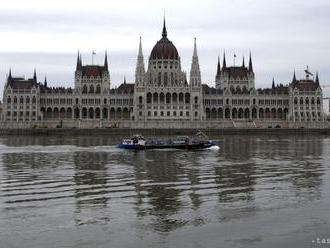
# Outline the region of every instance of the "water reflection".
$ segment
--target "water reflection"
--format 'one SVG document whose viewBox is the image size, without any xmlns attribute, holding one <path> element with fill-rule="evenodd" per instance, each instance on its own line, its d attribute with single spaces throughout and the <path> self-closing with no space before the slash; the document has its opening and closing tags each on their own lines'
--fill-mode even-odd
<svg viewBox="0 0 330 248">
<path fill-rule="evenodd" d="M 323 178 L 327 168 L 323 160 L 324 140 L 317 136 L 281 136 L 277 137 L 259 136 L 224 136 L 221 141 L 221 148 L 218 152 L 210 150 L 193 152 L 179 151 L 144 151 L 134 152 L 117 150 L 112 146 L 119 137 L 86 136 L 80 137 L 44 137 L 12 137 L 1 140 L 0 154 L 1 158 L 1 196 L 6 212 L 0 214 L 10 214 L 10 210 L 23 206 L 38 206 L 44 208 L 65 204 L 66 217 L 70 216 L 77 226 L 88 224 L 108 224 L 115 228 L 117 224 L 126 223 L 125 228 L 136 228 L 164 233 L 170 233 L 184 226 L 195 225 L 202 225 L 213 222 L 219 222 L 233 218 L 239 218 L 246 214 L 254 214 L 262 209 L 283 208 L 322 198 Z"/>
</svg>

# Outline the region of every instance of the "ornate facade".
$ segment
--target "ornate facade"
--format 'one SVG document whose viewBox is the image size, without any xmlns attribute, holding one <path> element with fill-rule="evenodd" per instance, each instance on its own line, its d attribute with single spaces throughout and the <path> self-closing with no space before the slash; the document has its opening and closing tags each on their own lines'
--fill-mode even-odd
<svg viewBox="0 0 330 248">
<path fill-rule="evenodd" d="M 160 123 L 168 122 L 175 123 L 180 127 L 180 123 L 197 123 L 207 128 L 209 123 L 217 124 L 226 122 L 231 123 L 235 128 L 235 122 L 253 123 L 256 127 L 256 122 L 320 122 L 324 120 L 322 97 L 322 92 L 317 73 L 314 81 L 307 68 L 305 79 L 297 80 L 295 73 L 292 82 L 286 85 L 275 85 L 274 80 L 271 88 L 259 89 L 255 88 L 255 77 L 251 55 L 247 67 L 244 60 L 240 66 L 227 66 L 225 54 L 221 66 L 219 57 L 218 61 L 214 87 L 202 83 L 197 50 L 196 38 L 194 44 L 189 79 L 181 67 L 181 59 L 175 46 L 168 38 L 164 19 L 162 37 L 153 48 L 150 54 L 146 71 L 144 61 L 141 38 L 139 46 L 135 74 L 135 82 L 130 84 L 125 81 L 117 88 L 111 88 L 110 75 L 106 53 L 103 65 L 83 65 L 81 56 L 78 52 L 74 84 L 74 88 L 54 87 L 49 87 L 46 78 L 43 83 L 38 82 L 36 71 L 30 79 L 13 77 L 10 69 L 4 89 L 2 112 L 2 120 L 8 127 L 18 123 L 41 125 L 47 126 L 53 123 L 61 123 L 71 122 L 73 126 L 80 127 L 81 123 L 88 122 L 104 126 L 129 122 L 131 127 L 140 123 L 154 123 L 155 128 Z"/>
</svg>

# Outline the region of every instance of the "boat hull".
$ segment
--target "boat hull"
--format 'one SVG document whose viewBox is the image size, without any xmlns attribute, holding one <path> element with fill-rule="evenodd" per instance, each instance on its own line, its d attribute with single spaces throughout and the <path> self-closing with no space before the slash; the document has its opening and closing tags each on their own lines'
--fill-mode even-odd
<svg viewBox="0 0 330 248">
<path fill-rule="evenodd" d="M 169 149 L 188 150 L 198 150 L 210 148 L 210 147 L 215 146 L 215 143 L 211 141 L 203 143 L 183 144 L 147 144 L 143 146 L 139 145 L 131 144 L 120 144 L 116 147 L 123 149 L 134 150 L 142 150 L 161 149 Z"/>
</svg>

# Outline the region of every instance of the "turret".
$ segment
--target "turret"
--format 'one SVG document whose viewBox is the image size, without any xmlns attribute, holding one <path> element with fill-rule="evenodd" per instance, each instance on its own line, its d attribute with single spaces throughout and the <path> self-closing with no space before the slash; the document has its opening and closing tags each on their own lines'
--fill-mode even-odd
<svg viewBox="0 0 330 248">
<path fill-rule="evenodd" d="M 225 53 L 224 51 L 223 60 L 223 65 L 222 66 L 224 70 L 226 67 L 226 60 Z"/>
<path fill-rule="evenodd" d="M 296 83 L 297 79 L 296 81 L 296 75 L 294 70 L 294 72 L 292 82 L 292 84 Z"/>
<path fill-rule="evenodd" d="M 319 84 L 319 79 L 318 72 L 316 72 L 316 77 L 315 82 L 318 86 Z"/>
<path fill-rule="evenodd" d="M 137 59 L 137 61 L 135 75 L 135 81 L 136 85 L 141 84 L 143 83 L 145 71 L 144 63 L 144 59 L 142 49 L 142 41 L 140 36 L 139 47 Z M 165 30 L 166 32 L 166 29 Z"/>
<path fill-rule="evenodd" d="M 250 51 L 249 62 L 249 69 L 248 67 L 249 72 L 253 72 L 253 67 L 251 53 Z"/>
<path fill-rule="evenodd" d="M 108 62 L 107 55 L 107 51 L 105 51 L 105 58 L 104 63 L 104 67 L 107 72 L 109 71 L 108 68 Z"/>
<path fill-rule="evenodd" d="M 194 38 L 194 48 L 193 52 L 191 68 L 190 73 L 190 83 L 191 83 L 193 87 L 199 87 L 201 83 L 201 76 L 199 64 L 197 51 L 196 38 Z"/>
<path fill-rule="evenodd" d="M 80 70 L 82 67 L 81 55 L 80 54 L 78 49 L 77 61 L 76 68 L 76 70 Z"/>
<path fill-rule="evenodd" d="M 33 79 L 36 83 L 37 81 L 36 69 L 34 69 Z"/>
</svg>

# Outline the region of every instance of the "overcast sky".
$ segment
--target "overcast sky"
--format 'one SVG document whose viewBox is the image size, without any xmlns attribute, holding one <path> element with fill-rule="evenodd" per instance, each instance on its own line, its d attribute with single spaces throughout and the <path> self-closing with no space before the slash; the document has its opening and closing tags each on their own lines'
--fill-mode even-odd
<svg viewBox="0 0 330 248">
<path fill-rule="evenodd" d="M 1 94 L 6 75 L 11 67 L 13 75 L 31 77 L 35 67 L 40 81 L 47 75 L 49 85 L 60 86 L 72 86 L 78 48 L 83 54 L 83 63 L 91 63 L 91 50 L 96 52 L 95 63 L 103 63 L 105 50 L 108 51 L 112 86 L 118 86 L 126 75 L 127 81 L 133 83 L 139 37 L 142 36 L 145 64 L 156 41 L 160 39 L 164 12 L 166 12 L 168 37 L 176 46 L 180 55 L 183 69 L 189 73 L 193 46 L 193 38 L 197 38 L 198 51 L 203 83 L 213 86 L 216 70 L 217 56 L 225 51 L 227 55 L 227 64 L 233 64 L 233 53 L 237 54 L 236 64 L 241 63 L 242 57 L 252 53 L 256 78 L 256 87 L 270 87 L 273 76 L 276 83 L 290 83 L 294 69 L 298 78 L 304 77 L 303 71 L 308 64 L 312 72 L 319 71 L 321 84 L 328 86 L 330 77 L 330 0 L 324 0 L 214 0 L 192 1 L 178 0 L 155 1 L 137 0 L 133 1 L 117 0 L 70 1 L 66 0 L 47 1 L 35 0 L 0 0 L 0 62 Z M 325 95 L 329 95 L 330 91 L 325 89 Z"/>
</svg>

